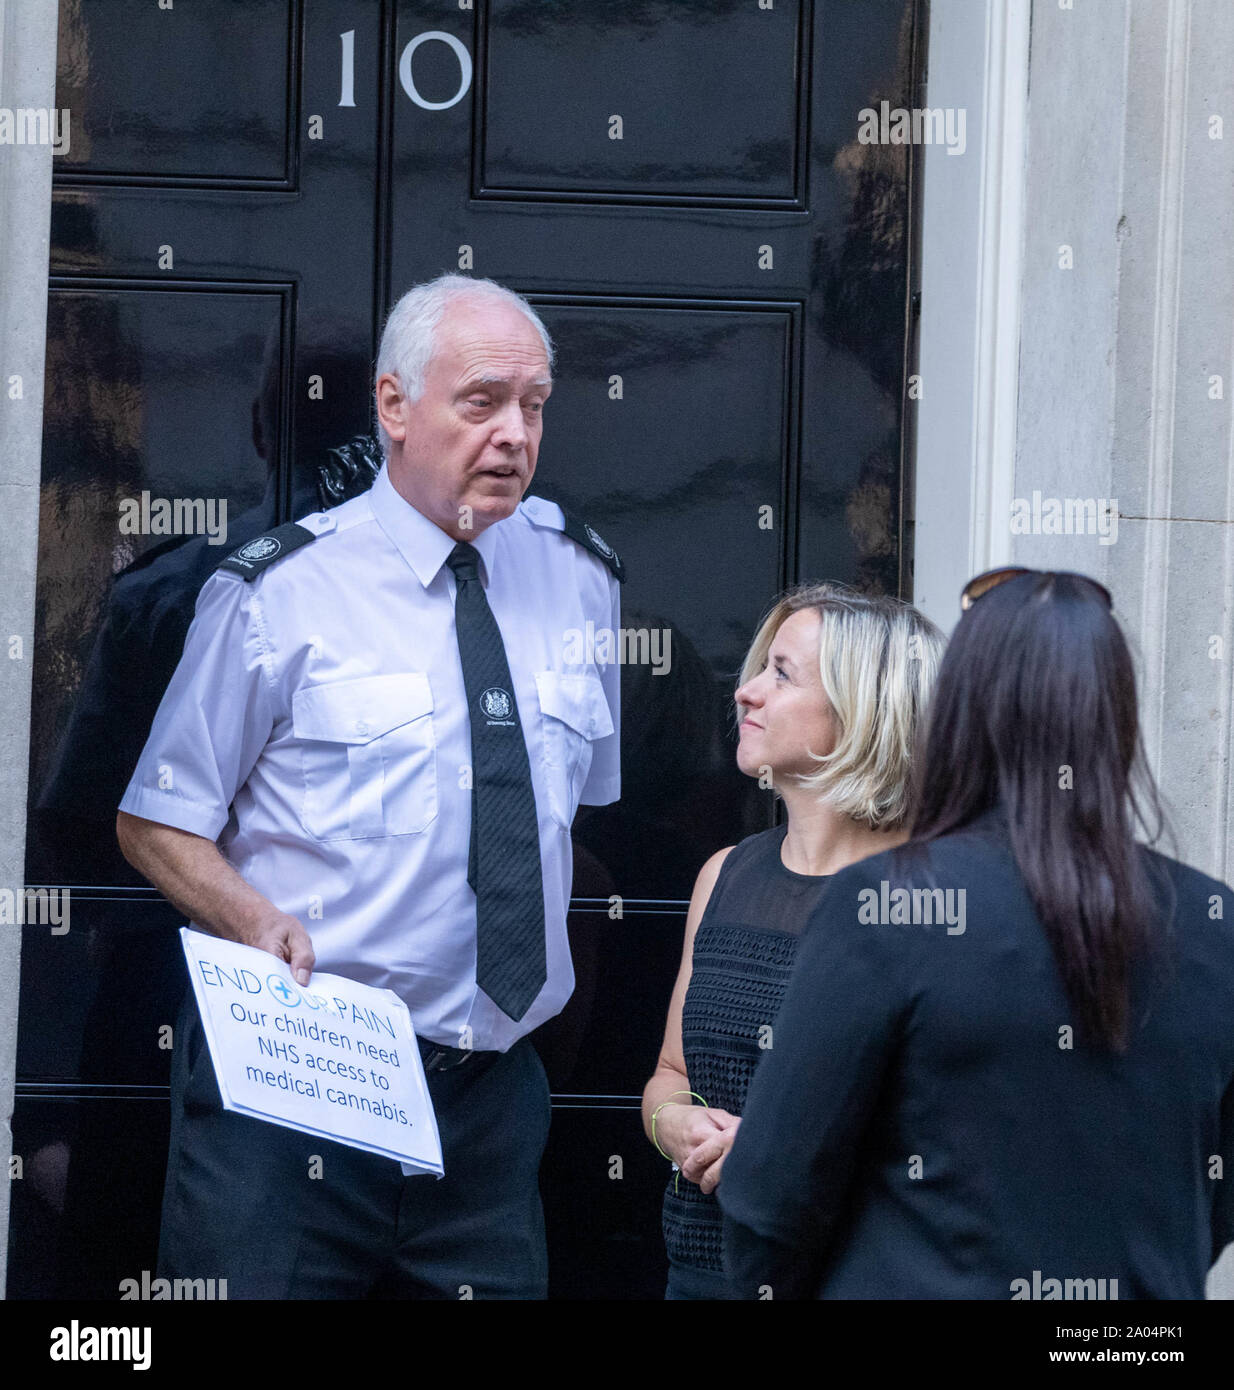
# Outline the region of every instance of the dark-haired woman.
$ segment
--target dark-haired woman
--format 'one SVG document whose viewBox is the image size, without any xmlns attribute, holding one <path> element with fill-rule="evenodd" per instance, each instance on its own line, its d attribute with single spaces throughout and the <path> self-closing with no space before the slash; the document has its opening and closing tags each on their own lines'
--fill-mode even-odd
<svg viewBox="0 0 1234 1390">
<path fill-rule="evenodd" d="M 1132 826 L 1160 813 L 1140 752 L 1133 666 L 1105 589 L 1078 575 L 1006 569 L 973 581 L 937 681 L 923 767 L 924 790 L 909 843 L 837 873 L 809 920 L 778 1020 L 776 1044 L 756 1073 L 720 1189 L 727 1271 L 736 1297 L 1202 1299 L 1207 1271 L 1234 1234 L 1234 895 L 1224 884 L 1137 844 Z"/>
</svg>

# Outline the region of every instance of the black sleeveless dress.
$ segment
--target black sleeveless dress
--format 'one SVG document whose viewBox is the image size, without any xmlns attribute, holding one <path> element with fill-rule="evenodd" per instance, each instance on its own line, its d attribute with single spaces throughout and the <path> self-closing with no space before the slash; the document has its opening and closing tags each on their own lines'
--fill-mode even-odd
<svg viewBox="0 0 1234 1390">
<path fill-rule="evenodd" d="M 726 856 L 696 932 L 691 977 L 683 1004 L 682 1045 L 690 1087 L 711 1106 L 741 1116 L 755 1066 L 774 1041 L 773 1025 L 792 971 L 799 936 L 830 876 L 801 875 L 784 866 L 780 851 L 788 826 L 780 825 L 741 840 Z M 669 1179 L 663 1205 L 662 1226 L 670 1263 L 669 1298 L 726 1298 L 721 1242 L 722 1215 L 716 1196 L 675 1173 Z"/>
</svg>

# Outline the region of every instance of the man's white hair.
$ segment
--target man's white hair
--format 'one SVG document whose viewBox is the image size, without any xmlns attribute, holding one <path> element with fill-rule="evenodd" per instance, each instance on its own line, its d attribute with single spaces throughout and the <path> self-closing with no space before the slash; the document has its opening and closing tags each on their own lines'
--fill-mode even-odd
<svg viewBox="0 0 1234 1390">
<path fill-rule="evenodd" d="M 397 377 L 407 398 L 414 402 L 423 395 L 426 371 L 435 349 L 435 331 L 448 304 L 458 299 L 501 301 L 518 310 L 536 329 L 544 346 L 550 371 L 554 363 L 554 348 L 544 324 L 525 298 L 492 280 L 449 273 L 411 288 L 395 304 L 388 315 L 381 338 L 376 363 L 376 378 L 388 373 Z M 383 456 L 388 456 L 391 441 L 378 417 L 377 425 Z"/>
</svg>

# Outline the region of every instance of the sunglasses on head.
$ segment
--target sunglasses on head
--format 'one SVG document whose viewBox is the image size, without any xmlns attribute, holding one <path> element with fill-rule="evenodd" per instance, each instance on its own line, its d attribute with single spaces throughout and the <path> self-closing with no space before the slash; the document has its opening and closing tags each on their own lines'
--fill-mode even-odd
<svg viewBox="0 0 1234 1390">
<path fill-rule="evenodd" d="M 1041 571 L 1026 567 L 1007 566 L 987 571 L 971 579 L 962 590 L 960 601 L 962 611 L 966 611 L 982 596 L 1003 583 L 1027 574 L 1045 574 L 1053 576 L 1080 579 L 1098 591 L 1109 608 L 1113 608 L 1112 594 L 1103 585 L 1087 576 L 1072 572 L 1059 572 Z"/>
</svg>

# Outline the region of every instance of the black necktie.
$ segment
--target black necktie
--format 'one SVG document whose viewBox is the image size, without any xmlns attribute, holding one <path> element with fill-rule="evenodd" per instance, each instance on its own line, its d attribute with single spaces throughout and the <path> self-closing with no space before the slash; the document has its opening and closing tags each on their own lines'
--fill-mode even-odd
<svg viewBox="0 0 1234 1390">
<path fill-rule="evenodd" d="M 470 718 L 472 757 L 472 809 L 468 880 L 476 895 L 477 927 L 477 983 L 501 1010 L 516 1022 L 523 1017 L 546 981 L 545 920 L 537 814 L 525 740 L 501 634 L 479 579 L 479 552 L 467 542 L 459 542 L 445 561 L 457 579 L 455 612 L 457 637 Z"/>
</svg>

